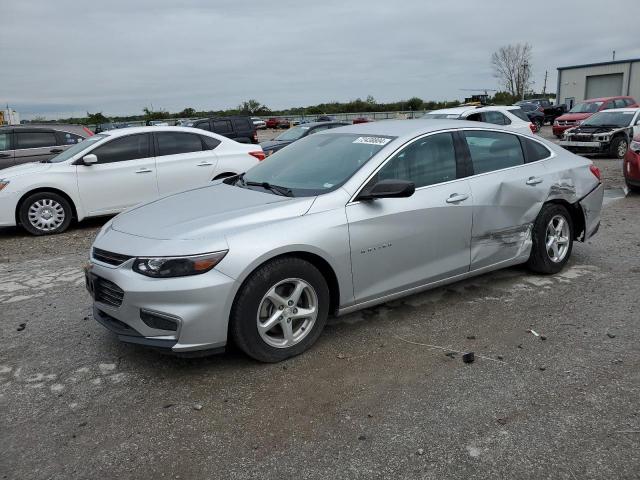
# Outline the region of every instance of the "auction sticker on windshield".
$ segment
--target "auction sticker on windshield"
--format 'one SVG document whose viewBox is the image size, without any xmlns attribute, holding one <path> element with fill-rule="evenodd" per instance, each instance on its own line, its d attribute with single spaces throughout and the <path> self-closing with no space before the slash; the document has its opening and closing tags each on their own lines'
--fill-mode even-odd
<svg viewBox="0 0 640 480">
<path fill-rule="evenodd" d="M 354 141 L 351 143 L 358 144 L 363 144 L 378 145 L 383 146 L 390 142 L 392 140 L 391 139 L 383 137 L 359 137 Z"/>
</svg>

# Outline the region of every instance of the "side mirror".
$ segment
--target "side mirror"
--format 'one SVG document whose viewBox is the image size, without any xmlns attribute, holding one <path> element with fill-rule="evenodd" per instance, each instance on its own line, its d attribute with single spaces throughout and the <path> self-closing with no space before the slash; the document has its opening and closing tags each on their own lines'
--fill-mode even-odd
<svg viewBox="0 0 640 480">
<path fill-rule="evenodd" d="M 87 154 L 89 155 L 85 155 L 82 159 L 82 163 L 85 165 L 90 165 L 98 163 L 98 159 L 96 155 L 94 154 Z"/>
<path fill-rule="evenodd" d="M 403 180 L 387 179 L 389 180 L 382 180 L 374 184 L 372 187 L 364 189 L 357 198 L 357 200 L 371 200 L 379 198 L 400 198 L 409 197 L 413 195 L 415 191 L 415 183 Z"/>
</svg>

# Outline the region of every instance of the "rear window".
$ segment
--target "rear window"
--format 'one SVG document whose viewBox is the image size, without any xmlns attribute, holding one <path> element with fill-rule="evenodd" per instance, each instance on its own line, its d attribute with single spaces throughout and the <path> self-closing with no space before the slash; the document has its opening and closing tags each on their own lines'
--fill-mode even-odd
<svg viewBox="0 0 640 480">
<path fill-rule="evenodd" d="M 245 131 L 253 128 L 253 124 L 247 119 L 241 118 L 243 119 L 234 119 L 233 122 L 234 125 L 236 130 L 245 130 Z"/>
<path fill-rule="evenodd" d="M 478 131 L 465 131 L 464 133 L 470 153 L 473 166 L 474 174 L 484 173 L 524 164 L 524 158 L 522 148 L 518 136 L 500 132 Z"/>
<path fill-rule="evenodd" d="M 185 153 L 198 152 L 203 150 L 201 138 L 199 135 L 179 132 L 163 132 L 155 134 L 156 136 L 158 147 L 158 152 L 159 156 L 180 154 Z"/>
</svg>

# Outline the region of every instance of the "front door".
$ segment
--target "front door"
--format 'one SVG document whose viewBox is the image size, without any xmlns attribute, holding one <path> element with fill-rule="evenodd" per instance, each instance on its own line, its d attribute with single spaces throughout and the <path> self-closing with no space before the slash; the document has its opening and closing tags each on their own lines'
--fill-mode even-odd
<svg viewBox="0 0 640 480">
<path fill-rule="evenodd" d="M 6 168 L 14 165 L 14 152 L 12 148 L 11 142 L 12 134 L 9 130 L 5 132 L 0 132 L 0 169 Z"/>
<path fill-rule="evenodd" d="M 409 198 L 392 198 L 355 202 L 347 205 L 346 210 L 349 226 L 355 301 L 361 303 L 385 295 L 401 291 L 467 272 L 470 259 L 470 239 L 473 203 L 468 180 L 459 177 L 452 133 L 439 133 L 417 139 L 394 155 L 379 171 L 369 183 L 387 179 L 409 180 L 416 184 L 416 192 Z"/>
<path fill-rule="evenodd" d="M 78 187 L 82 204 L 87 215 L 96 215 L 116 213 L 134 205 L 152 200 L 158 197 L 158 192 L 156 176 L 155 160 L 151 153 L 150 133 L 119 136 L 87 153 L 96 154 L 99 163 L 90 165 L 77 165 Z"/>
</svg>

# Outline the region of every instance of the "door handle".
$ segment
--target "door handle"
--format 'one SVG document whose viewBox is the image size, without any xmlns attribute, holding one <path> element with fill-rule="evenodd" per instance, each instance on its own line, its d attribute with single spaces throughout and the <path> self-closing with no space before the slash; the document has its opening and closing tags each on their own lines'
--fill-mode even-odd
<svg viewBox="0 0 640 480">
<path fill-rule="evenodd" d="M 152 172 L 152 170 L 147 168 L 142 168 L 138 170 L 134 173 L 140 174 L 138 173 L 148 173 Z"/>
<path fill-rule="evenodd" d="M 543 182 L 543 180 L 542 178 L 534 177 L 529 177 L 529 178 L 526 182 L 527 185 L 534 186 Z"/>
<path fill-rule="evenodd" d="M 454 193 L 449 196 L 446 201 L 448 203 L 456 203 L 461 202 L 467 199 L 468 199 L 468 195 L 464 194 L 458 194 Z"/>
<path fill-rule="evenodd" d="M 57 148 L 55 148 L 50 150 L 50 153 L 59 153 L 63 152 L 63 149 Z"/>
<path fill-rule="evenodd" d="M 209 166 L 213 165 L 212 163 L 208 162 L 202 162 L 196 165 L 199 166 Z"/>
</svg>

